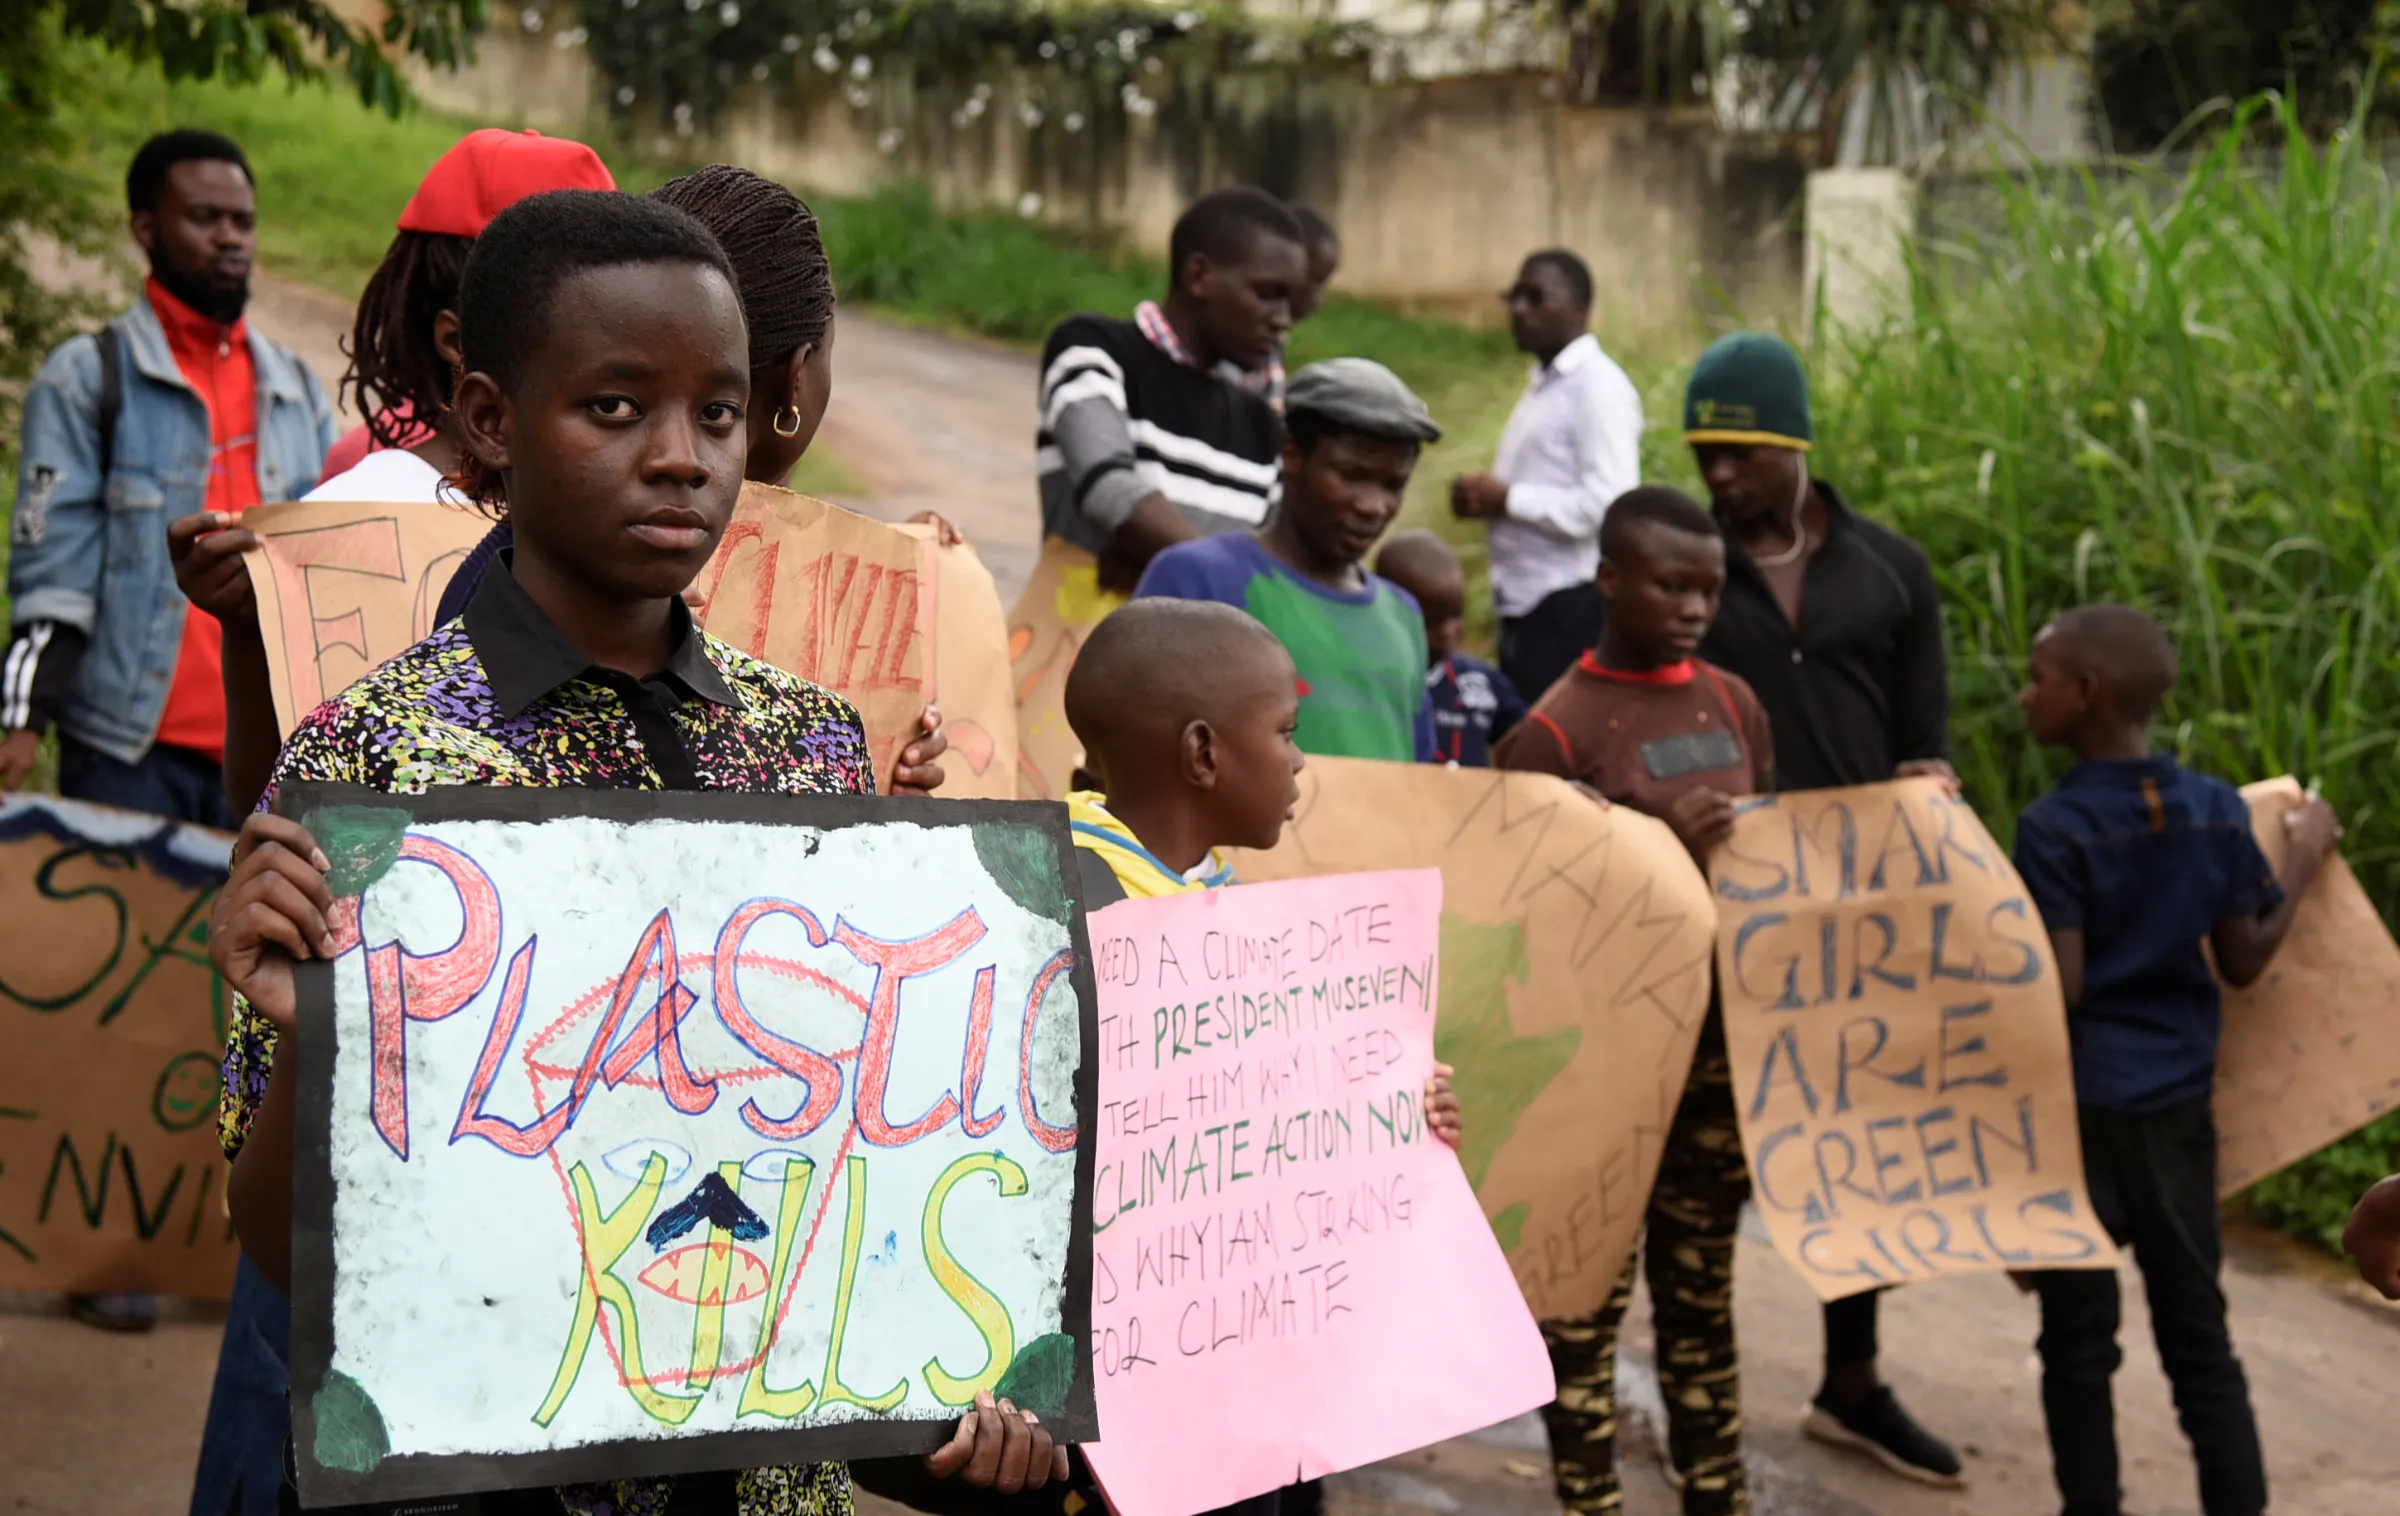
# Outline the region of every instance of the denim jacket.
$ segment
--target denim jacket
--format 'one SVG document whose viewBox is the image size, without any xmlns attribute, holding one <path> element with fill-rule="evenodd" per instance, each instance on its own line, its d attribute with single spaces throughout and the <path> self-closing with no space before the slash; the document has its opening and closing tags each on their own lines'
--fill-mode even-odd
<svg viewBox="0 0 2400 1516">
<path fill-rule="evenodd" d="M 24 398 L 20 468 L 7 574 L 14 626 L 49 640 L 51 627 L 71 629 L 83 644 L 81 658 L 53 714 L 66 735 L 125 763 L 141 762 L 155 739 L 177 663 L 187 602 L 174 581 L 166 523 L 203 510 L 210 472 L 211 434 L 206 405 L 183 379 L 149 300 L 139 298 L 122 318 L 122 406 L 116 424 L 113 462 L 98 456 L 100 356 L 95 336 L 71 338 L 51 354 Z M 333 410 L 315 374 L 296 355 L 257 334 L 254 324 L 247 333 L 257 382 L 256 453 L 260 499 L 270 502 L 295 499 L 314 486 L 336 430 Z M 10 651 L 12 671 L 31 637 Z"/>
</svg>

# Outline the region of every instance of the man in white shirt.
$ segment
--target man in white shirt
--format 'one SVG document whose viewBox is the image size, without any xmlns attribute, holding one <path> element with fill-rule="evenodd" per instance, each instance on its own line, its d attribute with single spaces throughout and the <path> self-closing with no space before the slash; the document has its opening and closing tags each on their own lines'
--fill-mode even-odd
<svg viewBox="0 0 2400 1516">
<path fill-rule="evenodd" d="M 1598 639 L 1600 603 L 1595 586 L 1601 521 L 1613 500 L 1640 483 L 1643 411 L 1634 385 L 1587 331 L 1594 284 L 1587 266 L 1572 252 L 1554 248 L 1528 256 L 1506 298 L 1513 338 L 1538 364 L 1501 438 L 1493 470 L 1459 477 L 1451 487 L 1455 515 L 1489 522 L 1489 572 L 1493 606 L 1500 622 L 1500 660 L 1503 672 L 1531 703 Z"/>
</svg>

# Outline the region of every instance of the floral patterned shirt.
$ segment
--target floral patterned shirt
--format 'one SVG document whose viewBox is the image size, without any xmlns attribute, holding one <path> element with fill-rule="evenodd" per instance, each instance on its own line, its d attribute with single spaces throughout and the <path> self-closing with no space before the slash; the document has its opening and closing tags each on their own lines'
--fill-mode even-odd
<svg viewBox="0 0 2400 1516">
<path fill-rule="evenodd" d="M 465 614 L 359 680 L 303 720 L 283 747 L 273 781 L 337 781 L 397 794 L 418 794 L 434 786 L 495 784 L 622 789 L 714 789 L 783 793 L 871 793 L 871 764 L 861 722 L 847 700 L 741 653 L 696 628 L 678 602 L 679 648 L 665 669 L 643 681 L 593 666 L 516 584 L 504 560 L 487 573 Z M 274 1027 L 237 996 L 223 1070 L 218 1135 L 229 1159 L 238 1153 L 263 1098 L 277 1043 Z M 752 1470 L 738 1476 L 739 1516 L 851 1516 L 847 1470 L 834 1464 Z M 663 1516 L 674 1489 L 672 1479 L 643 1479 L 560 1489 L 561 1506 L 572 1516 Z"/>
</svg>

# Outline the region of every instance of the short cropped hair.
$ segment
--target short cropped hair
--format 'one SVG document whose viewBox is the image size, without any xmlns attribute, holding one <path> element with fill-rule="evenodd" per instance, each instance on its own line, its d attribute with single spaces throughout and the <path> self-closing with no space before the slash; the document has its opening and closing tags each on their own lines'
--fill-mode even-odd
<svg viewBox="0 0 2400 1516">
<path fill-rule="evenodd" d="M 1645 485 L 1625 492 L 1608 507 L 1600 531 L 1600 546 L 1604 560 L 1617 560 L 1629 535 L 1643 525 L 1656 525 L 1694 536 L 1722 538 L 1722 528 L 1709 511 L 1684 492 L 1669 486 Z"/>
<path fill-rule="evenodd" d="M 726 255 L 711 233 L 689 214 L 652 198 L 600 191 L 562 190 L 527 197 L 495 216 L 476 241 L 461 278 L 458 306 L 466 370 L 488 373 L 508 385 L 537 341 L 559 286 L 574 275 L 600 269 L 651 262 L 682 262 L 716 269 L 737 292 L 739 286 Z"/>
<path fill-rule="evenodd" d="M 2173 641 L 2153 616 L 2124 604 L 2102 603 L 2074 608 L 2057 617 L 2051 626 L 2068 666 L 2097 676 L 2106 699 L 2120 715 L 2137 721 L 2153 718 L 2177 680 L 2178 662 Z"/>
<path fill-rule="evenodd" d="M 152 136 L 137 151 L 127 171 L 126 190 L 129 209 L 136 213 L 154 211 L 163 193 L 168 172 L 179 163 L 217 160 L 235 165 L 255 184 L 255 177 L 240 147 L 221 134 L 197 129 L 176 129 Z"/>
<path fill-rule="evenodd" d="M 1305 250 L 1306 237 L 1293 209 L 1271 193 L 1249 186 L 1234 186 L 1213 191 L 1198 198 L 1177 219 L 1170 238 L 1170 278 L 1179 280 L 1192 254 L 1199 253 L 1220 264 L 1238 264 L 1258 237 L 1277 236 Z"/>
<path fill-rule="evenodd" d="M 1289 208 L 1302 233 L 1303 245 L 1309 249 L 1338 246 L 1340 240 L 1337 230 L 1323 214 L 1310 205 L 1294 202 Z"/>
<path fill-rule="evenodd" d="M 1579 256 L 1563 248 L 1552 248 L 1535 252 L 1524 259 L 1524 267 L 1549 266 L 1560 274 L 1577 303 L 1588 308 L 1594 298 L 1595 288 L 1593 277 L 1587 265 Z"/>
</svg>

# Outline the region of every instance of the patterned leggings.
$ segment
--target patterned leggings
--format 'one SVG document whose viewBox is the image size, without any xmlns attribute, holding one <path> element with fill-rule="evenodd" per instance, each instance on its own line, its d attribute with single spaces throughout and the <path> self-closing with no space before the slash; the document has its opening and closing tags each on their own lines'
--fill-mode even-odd
<svg viewBox="0 0 2400 1516">
<path fill-rule="evenodd" d="M 1712 1008 L 1672 1125 L 1645 1218 L 1646 1235 L 1638 1252 L 1650 1285 L 1657 1340 L 1657 1372 L 1668 1415 L 1669 1457 L 1683 1479 L 1683 1516 L 1745 1516 L 1749 1508 L 1741 1461 L 1739 1381 L 1732 1307 L 1733 1258 L 1740 1208 L 1751 1192 L 1735 1112 L 1721 1023 Z M 1606 1304 L 1596 1314 L 1542 1323 L 1558 1385 L 1558 1399 L 1545 1410 L 1559 1499 L 1575 1516 L 1615 1516 L 1624 1506 L 1614 1461 L 1616 1422 L 1615 1356 L 1619 1329 L 1632 1295 L 1636 1259 L 1629 1258 Z"/>
</svg>

